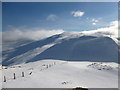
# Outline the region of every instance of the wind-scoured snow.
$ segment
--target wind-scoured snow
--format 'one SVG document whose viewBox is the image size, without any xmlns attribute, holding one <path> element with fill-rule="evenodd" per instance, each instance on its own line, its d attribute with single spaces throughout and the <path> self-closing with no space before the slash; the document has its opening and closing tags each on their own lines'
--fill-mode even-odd
<svg viewBox="0 0 120 90">
<path fill-rule="evenodd" d="M 107 37 L 102 37 L 86 36 L 82 36 L 78 38 L 75 38 L 67 40 L 61 39 L 63 40 L 59 43 L 46 50 L 40 54 L 29 60 L 28 62 L 31 62 L 44 59 L 58 59 L 62 60 L 79 61 L 94 61 L 111 62 L 118 62 L 118 46 L 111 38 Z"/>
<path fill-rule="evenodd" d="M 3 76 L 7 77 L 6 78 L 6 82 L 3 82 L 3 79 L 2 82 L 3 83 L 2 86 L 4 88 L 73 88 L 78 87 L 97 88 L 118 88 L 118 64 L 116 63 L 110 62 L 112 63 L 88 62 L 80 62 L 70 61 L 52 60 L 43 60 L 39 61 L 30 63 L 17 65 L 13 66 L 5 67 L 3 69 Z M 98 64 L 98 66 L 102 68 L 106 65 L 107 69 L 101 69 L 100 71 L 96 65 Z M 13 79 L 13 73 L 15 73 L 16 77 L 16 79 Z M 22 77 L 22 72 L 24 72 L 24 77 Z"/>
<path fill-rule="evenodd" d="M 78 32 L 64 32 L 64 33 L 56 35 L 54 35 L 50 37 L 37 41 L 35 41 L 31 43 L 15 48 L 11 50 L 9 50 L 3 51 L 3 65 L 12 65 L 16 64 L 32 62 L 44 59 L 57 59 L 61 60 L 82 61 L 93 61 L 118 62 L 118 46 L 117 39 L 113 38 L 114 37 L 98 36 L 94 36 L 96 35 L 90 36 L 82 32 L 76 33 Z M 51 44 L 55 44 L 49 47 L 50 48 L 42 49 L 45 47 L 51 45 Z"/>
<path fill-rule="evenodd" d="M 15 62 L 13 64 L 9 64 L 11 65 L 23 63 L 24 63 L 28 62 L 26 61 L 29 60 L 37 55 L 41 53 L 47 49 L 53 46 L 55 44 L 47 44 L 49 45 L 45 45 L 39 48 L 36 48 L 25 53 L 15 57 L 9 60 L 8 63 L 10 61 L 11 62 Z"/>
</svg>

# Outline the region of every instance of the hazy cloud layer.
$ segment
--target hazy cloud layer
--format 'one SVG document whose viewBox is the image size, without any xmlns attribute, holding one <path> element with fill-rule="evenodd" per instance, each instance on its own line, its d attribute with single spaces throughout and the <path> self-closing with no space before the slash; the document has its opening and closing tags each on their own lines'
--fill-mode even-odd
<svg viewBox="0 0 120 90">
<path fill-rule="evenodd" d="M 2 33 L 4 43 L 5 42 L 10 41 L 25 40 L 39 40 L 53 35 L 62 33 L 65 31 L 61 29 L 62 30 L 39 30 L 41 29 L 33 30 L 35 29 L 28 30 L 14 29 L 16 30 L 12 30 L 6 31 Z M 101 36 L 106 35 L 104 36 L 109 36 L 117 38 L 118 36 L 118 21 L 114 21 L 112 22 L 111 22 L 109 27 L 104 28 L 100 28 L 96 30 L 85 31 L 81 31 L 80 33 L 85 34 L 83 35 L 88 35 Z M 74 34 L 79 34 L 79 32 L 75 32 L 77 33 Z M 73 33 L 72 31 L 71 33 Z"/>
<path fill-rule="evenodd" d="M 110 23 L 109 27 L 104 28 L 100 28 L 96 30 L 84 31 L 82 32 L 85 33 L 87 35 L 101 36 L 109 36 L 117 38 L 119 36 L 118 33 L 118 21 L 114 21 Z"/>
<path fill-rule="evenodd" d="M 47 16 L 47 20 L 54 21 L 58 18 L 57 17 L 55 14 L 51 14 Z"/>
<path fill-rule="evenodd" d="M 104 28 L 100 28 L 96 30 L 84 31 L 78 32 L 74 31 L 70 32 L 68 31 L 63 33 L 61 38 L 59 39 L 64 39 L 62 38 L 67 39 L 75 38 L 86 35 L 87 36 L 97 36 L 98 37 L 105 36 L 113 38 L 116 42 L 117 41 L 116 38 L 118 38 L 118 21 L 114 21 L 110 23 L 109 27 Z"/>
<path fill-rule="evenodd" d="M 53 35 L 62 33 L 63 32 L 65 31 L 61 30 L 25 30 L 15 29 L 17 30 L 12 30 L 4 32 L 3 33 L 3 40 L 4 42 L 9 41 L 26 40 L 39 40 Z"/>
</svg>

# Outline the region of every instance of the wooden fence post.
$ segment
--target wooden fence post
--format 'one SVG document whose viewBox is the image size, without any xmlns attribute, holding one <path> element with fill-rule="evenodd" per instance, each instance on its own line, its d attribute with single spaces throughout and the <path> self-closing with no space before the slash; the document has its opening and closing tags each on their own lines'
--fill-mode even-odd
<svg viewBox="0 0 120 90">
<path fill-rule="evenodd" d="M 14 74 L 14 79 L 16 79 L 15 72 Z"/>
<path fill-rule="evenodd" d="M 22 72 L 22 77 L 24 77 L 24 72 Z"/>
<path fill-rule="evenodd" d="M 4 75 L 4 82 L 6 82 L 6 77 Z"/>
<path fill-rule="evenodd" d="M 48 68 L 48 65 L 45 67 Z"/>
</svg>

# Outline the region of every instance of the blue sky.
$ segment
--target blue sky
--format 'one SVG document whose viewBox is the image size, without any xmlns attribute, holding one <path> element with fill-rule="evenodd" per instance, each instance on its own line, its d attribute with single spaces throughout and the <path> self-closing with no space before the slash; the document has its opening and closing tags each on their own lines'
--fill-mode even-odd
<svg viewBox="0 0 120 90">
<path fill-rule="evenodd" d="M 66 31 L 76 31 L 89 30 L 93 30 L 99 28 L 103 28 L 109 26 L 109 23 L 118 19 L 117 14 L 118 16 L 118 6 L 117 8 L 118 3 L 116 2 L 75 2 L 77 3 L 69 2 L 29 2 L 8 2 L 4 2 L 3 5 L 3 9 L 2 13 L 3 17 L 3 31 L 10 30 L 10 28 L 28 28 L 26 29 L 32 28 L 49 29 L 47 30 L 54 29 L 62 29 Z"/>
</svg>

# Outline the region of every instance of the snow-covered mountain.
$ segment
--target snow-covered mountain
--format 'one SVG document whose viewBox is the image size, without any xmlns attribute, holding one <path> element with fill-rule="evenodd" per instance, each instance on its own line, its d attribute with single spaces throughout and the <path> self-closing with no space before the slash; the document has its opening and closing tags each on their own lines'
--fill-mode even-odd
<svg viewBox="0 0 120 90">
<path fill-rule="evenodd" d="M 82 33 L 71 32 L 73 33 L 65 32 L 63 32 L 65 33 L 54 35 L 53 36 L 37 41 L 36 41 L 10 49 L 4 50 L 2 54 L 3 60 L 3 65 L 12 65 L 24 63 L 32 62 L 45 59 L 53 59 L 69 61 L 86 61 L 103 62 L 118 62 L 118 45 L 116 39 L 106 36 L 97 36 L 85 35 Z"/>
<path fill-rule="evenodd" d="M 74 88 L 78 87 L 93 88 L 118 88 L 118 52 L 119 52 L 118 47 L 118 43 L 117 39 L 109 36 L 97 35 L 92 35 L 86 34 L 79 32 L 65 32 L 61 34 L 57 34 L 37 41 L 24 41 L 17 43 L 13 44 L 10 44 L 10 48 L 6 48 L 3 50 L 2 57 L 3 61 L 2 64 L 8 66 L 1 66 L 0 73 L 1 78 L 0 79 L 0 88 Z"/>
</svg>

